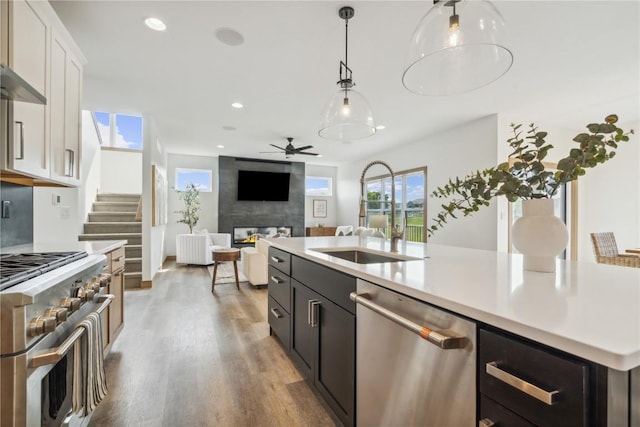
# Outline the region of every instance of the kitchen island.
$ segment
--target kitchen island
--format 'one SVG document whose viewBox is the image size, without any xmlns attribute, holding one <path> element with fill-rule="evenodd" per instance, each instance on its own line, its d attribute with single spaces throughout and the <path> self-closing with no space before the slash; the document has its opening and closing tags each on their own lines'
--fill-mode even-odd
<svg viewBox="0 0 640 427">
<path fill-rule="evenodd" d="M 279 250 L 357 279 L 363 280 L 473 320 L 482 328 L 491 328 L 545 349 L 562 352 L 568 356 L 593 364 L 594 368 L 609 375 L 609 381 L 627 381 L 629 401 L 637 400 L 639 395 L 640 367 L 640 270 L 592 263 L 581 263 L 557 260 L 557 273 L 540 273 L 523 271 L 521 255 L 427 244 L 401 243 L 398 254 L 411 260 L 397 262 L 358 264 L 323 252 L 326 248 L 357 249 L 389 254 L 389 242 L 375 238 L 343 237 L 316 237 L 309 238 L 270 239 L 271 244 Z M 632 425 L 638 425 L 637 405 L 631 409 L 627 408 Z M 586 391 L 592 403 L 601 397 Z M 611 392 L 605 400 L 612 399 Z"/>
</svg>

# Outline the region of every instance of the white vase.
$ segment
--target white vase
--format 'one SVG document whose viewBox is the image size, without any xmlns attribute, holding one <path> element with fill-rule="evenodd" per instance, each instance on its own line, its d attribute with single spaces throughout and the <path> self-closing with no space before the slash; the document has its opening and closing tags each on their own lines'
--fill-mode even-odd
<svg viewBox="0 0 640 427">
<path fill-rule="evenodd" d="M 544 272 L 555 272 L 556 266 L 556 256 L 566 248 L 568 241 L 568 233 L 567 228 L 563 221 L 554 215 L 554 203 L 552 199 L 532 199 L 523 201 L 523 215 L 512 225 L 512 239 L 513 245 L 524 257 L 523 269 L 531 271 Z"/>
</svg>

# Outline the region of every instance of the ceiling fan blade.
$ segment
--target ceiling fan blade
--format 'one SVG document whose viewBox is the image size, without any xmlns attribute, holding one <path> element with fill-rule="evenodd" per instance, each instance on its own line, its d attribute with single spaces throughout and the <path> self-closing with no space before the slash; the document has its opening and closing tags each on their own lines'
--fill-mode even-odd
<svg viewBox="0 0 640 427">
<path fill-rule="evenodd" d="M 270 144 L 272 146 L 281 150 L 285 151 L 286 149 L 282 147 L 276 146 L 278 145 Z"/>
<path fill-rule="evenodd" d="M 267 152 L 259 152 L 259 154 L 280 154 L 283 152 L 279 151 L 271 151 Z"/>
<path fill-rule="evenodd" d="M 305 155 L 317 156 L 320 154 L 318 153 L 303 152 L 299 152 L 296 154 Z"/>
<path fill-rule="evenodd" d="M 306 145 L 308 146 L 299 147 L 295 149 L 298 152 L 312 148 L 314 147 L 310 145 Z"/>
</svg>

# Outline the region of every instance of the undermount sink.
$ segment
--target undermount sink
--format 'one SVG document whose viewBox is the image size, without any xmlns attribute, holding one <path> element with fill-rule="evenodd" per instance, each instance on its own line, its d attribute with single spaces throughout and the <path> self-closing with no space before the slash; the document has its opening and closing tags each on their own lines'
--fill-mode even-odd
<svg viewBox="0 0 640 427">
<path fill-rule="evenodd" d="M 400 262 L 416 260 L 421 260 L 421 258 L 414 257 L 398 254 L 391 254 L 360 249 L 346 248 L 314 248 L 313 251 L 320 252 L 330 256 L 340 258 L 352 262 L 360 264 L 372 264 L 379 263 Z"/>
</svg>

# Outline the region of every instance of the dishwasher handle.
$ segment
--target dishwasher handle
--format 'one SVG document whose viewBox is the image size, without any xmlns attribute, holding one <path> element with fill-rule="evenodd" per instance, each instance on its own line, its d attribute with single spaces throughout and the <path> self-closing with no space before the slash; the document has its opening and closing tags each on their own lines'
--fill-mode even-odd
<svg viewBox="0 0 640 427">
<path fill-rule="evenodd" d="M 349 294 L 351 300 L 371 310 L 400 325 L 431 343 L 443 349 L 458 349 L 466 346 L 466 338 L 458 336 L 451 336 L 439 331 L 435 331 L 429 328 L 422 326 L 383 307 L 372 302 L 368 294 L 359 294 L 353 292 Z"/>
</svg>

